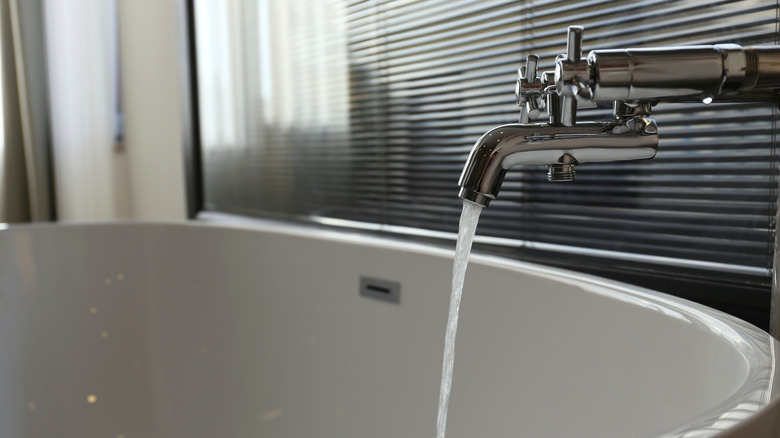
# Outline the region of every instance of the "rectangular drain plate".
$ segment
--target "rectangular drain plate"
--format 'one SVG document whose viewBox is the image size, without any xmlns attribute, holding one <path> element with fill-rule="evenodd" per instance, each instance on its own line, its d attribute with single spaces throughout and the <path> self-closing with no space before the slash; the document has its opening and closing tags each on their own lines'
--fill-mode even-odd
<svg viewBox="0 0 780 438">
<path fill-rule="evenodd" d="M 363 296 L 377 299 L 398 304 L 400 301 L 400 283 L 392 281 L 368 277 L 360 277 L 360 288 L 359 293 Z"/>
</svg>

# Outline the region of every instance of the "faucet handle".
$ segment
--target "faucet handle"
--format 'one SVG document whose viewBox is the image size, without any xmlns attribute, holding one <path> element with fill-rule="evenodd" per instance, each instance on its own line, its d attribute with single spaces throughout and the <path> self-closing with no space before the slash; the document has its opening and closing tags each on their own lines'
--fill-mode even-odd
<svg viewBox="0 0 780 438">
<path fill-rule="evenodd" d="M 566 60 L 571 64 L 581 64 L 582 60 L 582 45 L 584 28 L 581 26 L 569 26 L 567 34 L 567 45 Z M 581 78 L 575 77 L 571 81 L 571 89 L 574 96 L 578 98 L 578 101 L 589 100 L 592 98 L 592 93 L 588 85 L 583 82 Z"/>
<path fill-rule="evenodd" d="M 526 59 L 526 64 L 524 68 L 525 72 L 525 77 L 526 81 L 530 83 L 535 81 L 537 77 L 538 64 L 539 58 L 537 55 L 529 55 Z"/>
<path fill-rule="evenodd" d="M 567 49 L 566 58 L 568 62 L 573 63 L 580 62 L 582 57 L 582 45 L 584 28 L 581 26 L 569 26 L 567 34 Z"/>
<path fill-rule="evenodd" d="M 574 96 L 581 102 L 590 100 L 593 94 L 590 85 L 590 69 L 587 60 L 582 58 L 582 45 L 584 28 L 580 26 L 569 26 L 567 36 L 567 44 L 566 53 L 558 56 L 556 62 L 555 84 L 557 93 L 566 96 Z"/>
<path fill-rule="evenodd" d="M 537 77 L 539 57 L 536 55 L 529 55 L 526 59 L 526 64 L 518 70 L 518 80 L 516 86 L 516 101 L 521 110 L 520 123 L 528 123 L 530 118 L 536 118 L 539 114 L 539 104 L 538 100 L 542 97 L 542 93 L 544 88 L 542 78 Z"/>
<path fill-rule="evenodd" d="M 572 85 L 572 89 L 573 93 L 578 99 L 578 101 L 589 101 L 592 99 L 593 95 L 592 91 L 589 86 L 579 79 L 574 79 Z"/>
</svg>

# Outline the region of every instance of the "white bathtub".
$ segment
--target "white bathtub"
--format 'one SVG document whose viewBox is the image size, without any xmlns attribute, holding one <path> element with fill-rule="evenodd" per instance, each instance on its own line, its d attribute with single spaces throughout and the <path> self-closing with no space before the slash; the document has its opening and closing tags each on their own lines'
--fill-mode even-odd
<svg viewBox="0 0 780 438">
<path fill-rule="evenodd" d="M 333 437 L 434 437 L 444 335 L 448 306 L 452 251 L 373 238 L 273 224 L 244 227 L 222 227 L 198 224 L 114 224 L 13 227 L 0 232 L 0 438 L 80 437 L 95 438 Z M 582 437 L 727 436 L 762 437 L 778 435 L 774 382 L 776 345 L 766 333 L 729 316 L 671 297 L 563 271 L 477 255 L 469 268 L 461 312 L 447 437 Z M 400 303 L 360 296 L 358 289 L 363 276 L 401 283 Z"/>
</svg>

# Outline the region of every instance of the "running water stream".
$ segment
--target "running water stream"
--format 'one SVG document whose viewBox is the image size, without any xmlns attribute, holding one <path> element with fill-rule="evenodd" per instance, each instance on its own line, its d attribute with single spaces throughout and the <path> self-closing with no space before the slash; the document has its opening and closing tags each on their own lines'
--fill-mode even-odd
<svg viewBox="0 0 780 438">
<path fill-rule="evenodd" d="M 452 381 L 453 371 L 455 339 L 457 330 L 459 310 L 466 269 L 482 206 L 465 200 L 460 220 L 460 225 L 456 248 L 453 270 L 451 295 L 448 320 L 446 330 L 439 404 L 437 420 L 437 438 L 444 438 L 446 428 L 448 407 Z"/>
</svg>

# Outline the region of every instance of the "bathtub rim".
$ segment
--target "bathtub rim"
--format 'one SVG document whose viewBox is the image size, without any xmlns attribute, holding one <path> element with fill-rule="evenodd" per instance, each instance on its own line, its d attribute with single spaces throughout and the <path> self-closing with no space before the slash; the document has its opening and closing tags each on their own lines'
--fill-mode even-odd
<svg viewBox="0 0 780 438">
<path fill-rule="evenodd" d="M 777 365 L 780 343 L 764 331 L 747 322 L 728 314 L 682 298 L 638 286 L 583 273 L 494 255 L 476 252 L 471 254 L 470 263 L 495 267 L 581 287 L 593 293 L 601 294 L 609 298 L 648 304 L 683 313 L 699 324 L 720 328 L 731 327 L 739 332 L 739 342 L 724 336 L 720 338 L 732 345 L 750 365 L 746 379 L 732 395 L 685 424 L 659 435 L 659 437 L 682 437 L 697 433 L 719 431 L 714 435 L 705 436 L 734 437 L 755 435 L 741 435 L 741 430 L 748 429 L 754 423 L 770 424 L 771 433 L 780 433 L 780 426 L 772 418 L 780 415 L 780 391 L 775 382 L 780 369 Z M 218 213 L 191 220 L 63 221 L 20 224 L 0 224 L 0 236 L 5 230 L 12 231 L 63 228 L 79 229 L 88 228 L 109 228 L 125 226 L 146 227 L 206 228 L 273 233 L 299 238 L 310 238 L 366 247 L 380 247 L 384 249 L 405 251 L 452 260 L 455 247 L 449 249 L 439 245 L 407 241 L 389 236 L 379 236 L 354 230 L 334 229 L 325 226 L 293 223 L 271 219 L 249 218 Z M 756 362 L 770 362 L 763 367 L 756 367 Z M 755 409 L 745 412 L 746 402 Z M 769 347 L 763 356 L 758 353 Z M 741 348 L 738 344 L 748 345 L 747 349 Z M 736 424 L 732 418 L 740 418 Z M 758 385 L 768 380 L 769 384 Z"/>
</svg>

